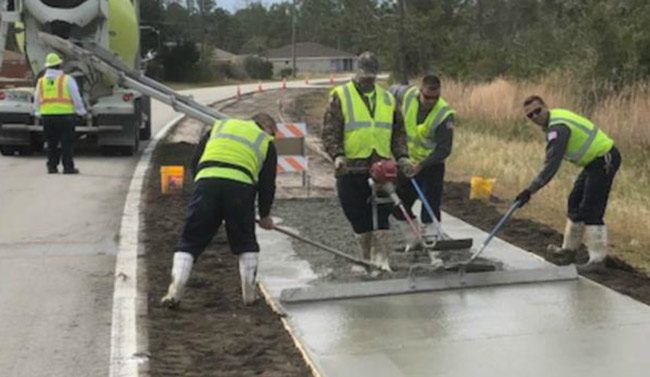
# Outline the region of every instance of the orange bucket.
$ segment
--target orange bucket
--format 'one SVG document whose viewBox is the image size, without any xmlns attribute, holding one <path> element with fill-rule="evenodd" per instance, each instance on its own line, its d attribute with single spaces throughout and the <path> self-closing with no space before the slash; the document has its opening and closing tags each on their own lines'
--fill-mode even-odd
<svg viewBox="0 0 650 377">
<path fill-rule="evenodd" d="M 477 176 L 473 176 L 471 179 L 470 199 L 483 199 L 487 200 L 491 197 L 496 178 L 486 178 Z"/>
<path fill-rule="evenodd" d="M 170 194 L 175 193 L 182 192 L 184 180 L 184 166 L 160 166 L 161 182 L 161 190 L 162 194 Z"/>
</svg>

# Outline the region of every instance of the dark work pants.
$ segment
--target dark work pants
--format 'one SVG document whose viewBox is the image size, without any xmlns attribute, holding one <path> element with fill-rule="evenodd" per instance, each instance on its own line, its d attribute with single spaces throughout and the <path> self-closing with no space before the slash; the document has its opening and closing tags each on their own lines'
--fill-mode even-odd
<svg viewBox="0 0 650 377">
<path fill-rule="evenodd" d="M 443 189 L 445 169 L 445 163 L 428 166 L 421 170 L 414 178 L 423 192 L 430 205 L 437 220 L 440 221 L 441 217 L 440 210 Z M 410 216 L 416 218 L 412 211 L 413 204 L 419 199 L 417 192 L 408 178 L 400 175 L 397 189 L 397 193 Z M 420 215 L 422 223 L 432 223 L 432 219 L 424 206 L 422 206 Z M 393 215 L 399 220 L 405 220 L 401 212 L 397 208 L 393 211 Z"/>
<path fill-rule="evenodd" d="M 365 233 L 375 230 L 373 223 L 373 213 L 371 201 L 372 191 L 368 182 L 369 174 L 346 174 L 337 176 L 337 192 L 344 214 L 353 227 L 354 232 L 358 234 Z M 391 203 L 377 205 L 377 221 L 378 229 L 389 229 L 389 223 L 388 219 L 393 208 Z"/>
<path fill-rule="evenodd" d="M 605 156 L 597 158 L 584 168 L 576 180 L 573 189 L 568 198 L 568 217 L 574 222 L 583 222 L 587 225 L 604 225 L 603 220 L 607 205 L 609 195 L 614 178 L 621 164 L 621 155 L 616 147 L 613 147 Z"/>
<path fill-rule="evenodd" d="M 259 248 L 255 234 L 255 202 L 256 190 L 254 186 L 227 179 L 213 178 L 205 178 L 198 181 L 188 208 L 188 214 L 184 228 L 176 247 L 176 251 L 184 251 L 192 254 L 195 260 L 200 256 L 209 244 L 223 222 L 225 222 L 226 232 L 231 252 L 235 254 L 246 252 L 258 252 Z"/>
<path fill-rule="evenodd" d="M 44 129 L 44 135 L 48 146 L 47 151 L 47 168 L 56 169 L 61 159 L 64 171 L 69 171 L 74 169 L 73 154 L 75 138 L 75 124 L 78 118 L 74 115 L 47 115 L 42 117 Z"/>
</svg>

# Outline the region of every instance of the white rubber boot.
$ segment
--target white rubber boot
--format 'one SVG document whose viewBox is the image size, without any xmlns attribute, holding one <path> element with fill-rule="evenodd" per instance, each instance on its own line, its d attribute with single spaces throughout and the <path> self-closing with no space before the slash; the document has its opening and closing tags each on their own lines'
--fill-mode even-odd
<svg viewBox="0 0 650 377">
<path fill-rule="evenodd" d="M 256 280 L 259 252 L 244 252 L 239 255 L 239 269 L 241 281 L 242 297 L 244 304 L 249 305 L 253 304 L 257 299 L 257 293 Z"/>
<path fill-rule="evenodd" d="M 586 264 L 578 266 L 578 270 L 581 272 L 597 272 L 603 270 L 605 267 L 605 260 L 608 254 L 608 242 L 607 227 L 604 225 L 589 225 L 585 227 L 585 241 L 589 254 L 589 259 Z"/>
<path fill-rule="evenodd" d="M 371 233 L 372 239 L 371 255 L 370 260 L 379 267 L 383 270 L 388 272 L 392 272 L 389 262 L 390 239 L 388 230 L 378 230 Z"/>
<path fill-rule="evenodd" d="M 173 263 L 171 274 L 172 281 L 168 288 L 168 292 L 161 300 L 161 304 L 172 309 L 178 307 L 183 294 L 192 269 L 194 258 L 190 253 L 180 251 L 174 252 Z"/>
<path fill-rule="evenodd" d="M 370 260 L 371 255 L 372 239 L 372 232 L 367 232 L 365 233 L 357 234 L 355 235 L 361 251 L 361 257 L 366 260 Z"/>
<path fill-rule="evenodd" d="M 575 250 L 579 249 L 583 241 L 583 238 L 585 234 L 585 225 L 581 222 L 575 223 L 568 219 L 567 220 L 565 227 L 562 249 L 569 250 Z"/>
<path fill-rule="evenodd" d="M 567 265 L 575 262 L 576 254 L 582 243 L 585 231 L 584 223 L 581 222 L 575 223 L 568 219 L 567 219 L 565 227 L 562 246 L 550 245 L 547 246 L 547 259 L 552 262 L 561 265 Z"/>
<path fill-rule="evenodd" d="M 436 239 L 439 235 L 438 230 L 434 223 L 424 223 L 422 226 L 422 235 L 427 239 Z"/>
<path fill-rule="evenodd" d="M 404 235 L 405 241 L 405 245 L 403 250 L 405 253 L 422 249 L 422 240 L 417 238 L 413 233 L 410 226 L 405 222 L 400 221 L 397 225 L 400 231 Z"/>
</svg>

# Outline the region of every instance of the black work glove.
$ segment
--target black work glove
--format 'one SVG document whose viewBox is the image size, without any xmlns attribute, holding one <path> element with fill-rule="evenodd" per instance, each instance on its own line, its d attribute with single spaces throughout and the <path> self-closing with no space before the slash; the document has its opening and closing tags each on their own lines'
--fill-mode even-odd
<svg viewBox="0 0 650 377">
<path fill-rule="evenodd" d="M 516 198 L 515 201 L 519 203 L 519 208 L 523 207 L 526 203 L 527 204 L 531 197 L 532 193 L 529 189 L 526 189 L 519 193 Z"/>
</svg>

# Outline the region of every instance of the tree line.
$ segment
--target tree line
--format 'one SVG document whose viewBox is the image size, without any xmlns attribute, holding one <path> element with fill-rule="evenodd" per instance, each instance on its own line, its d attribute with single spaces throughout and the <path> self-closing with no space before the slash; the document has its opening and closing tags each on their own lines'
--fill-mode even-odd
<svg viewBox="0 0 650 377">
<path fill-rule="evenodd" d="M 196 54 L 182 54 L 196 62 L 209 53 L 210 47 L 217 47 L 234 53 L 264 55 L 265 51 L 291 43 L 292 14 L 295 10 L 296 38 L 297 42 L 316 42 L 354 53 L 370 50 L 379 54 L 384 69 L 392 70 L 398 77 L 404 76 L 412 77 L 428 70 L 463 80 L 485 80 L 500 76 L 519 78 L 534 78 L 558 71 L 571 74 L 582 84 L 614 89 L 650 75 L 650 34 L 646 28 L 650 23 L 650 2 L 637 0 L 295 0 L 295 9 L 290 1 L 264 6 L 254 1 L 233 13 L 226 11 L 213 0 L 142 0 L 141 5 L 142 22 L 159 28 L 162 40 L 201 46 Z"/>
</svg>

